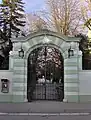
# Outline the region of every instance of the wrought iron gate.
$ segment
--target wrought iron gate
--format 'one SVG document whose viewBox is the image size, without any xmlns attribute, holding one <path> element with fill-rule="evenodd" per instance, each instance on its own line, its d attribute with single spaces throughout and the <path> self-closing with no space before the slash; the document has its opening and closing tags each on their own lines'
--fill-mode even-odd
<svg viewBox="0 0 91 120">
<path fill-rule="evenodd" d="M 49 48 L 45 46 L 44 48 L 43 46 L 44 53 L 44 57 L 42 61 L 41 62 L 41 66 L 43 66 L 41 72 L 40 71 L 41 75 L 41 76 L 36 75 L 39 73 L 39 69 L 40 68 L 36 69 L 38 62 L 38 50 L 36 50 L 37 54 L 36 56 L 35 52 L 34 50 L 32 56 L 31 54 L 28 60 L 28 80 L 27 87 L 28 85 L 27 91 L 28 89 L 27 93 L 28 95 L 27 98 L 28 96 L 28 101 L 35 100 L 57 100 L 62 101 L 64 96 L 64 88 L 63 79 L 61 75 L 61 80 L 60 82 L 60 77 L 57 78 L 56 74 L 59 74 L 55 72 L 55 67 L 53 67 L 55 65 L 54 61 L 53 64 L 51 59 L 51 62 L 47 56 L 48 52 L 47 49 Z M 49 68 L 53 68 L 50 70 L 47 69 L 51 69 Z M 39 49 L 42 50 L 42 49 L 43 48 Z M 52 67 L 51 66 L 52 63 Z M 58 72 L 60 72 L 59 70 Z"/>
<path fill-rule="evenodd" d="M 33 92 L 32 97 L 33 100 L 57 100 L 62 101 L 63 99 L 63 85 L 61 84 L 45 83 L 46 84 L 38 83 L 40 84 L 36 84 L 36 86 Z"/>
</svg>

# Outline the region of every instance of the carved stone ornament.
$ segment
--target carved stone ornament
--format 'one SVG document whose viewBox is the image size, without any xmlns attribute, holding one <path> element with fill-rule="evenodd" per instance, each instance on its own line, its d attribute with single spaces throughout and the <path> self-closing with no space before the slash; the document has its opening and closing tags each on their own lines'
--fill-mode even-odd
<svg viewBox="0 0 91 120">
<path fill-rule="evenodd" d="M 43 44 L 46 44 L 52 41 L 49 39 L 48 38 L 45 34 L 43 41 Z"/>
</svg>

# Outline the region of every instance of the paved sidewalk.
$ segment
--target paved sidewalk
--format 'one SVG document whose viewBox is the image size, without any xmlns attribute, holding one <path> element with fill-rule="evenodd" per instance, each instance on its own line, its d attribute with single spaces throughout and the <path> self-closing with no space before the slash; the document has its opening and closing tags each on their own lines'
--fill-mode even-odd
<svg viewBox="0 0 91 120">
<path fill-rule="evenodd" d="M 6 113 L 80 113 L 85 112 L 83 113 L 87 112 L 91 113 L 91 103 L 65 103 L 53 101 L 33 101 L 35 102 L 27 103 L 0 103 L 0 113 L 3 113 L 1 112 Z"/>
</svg>

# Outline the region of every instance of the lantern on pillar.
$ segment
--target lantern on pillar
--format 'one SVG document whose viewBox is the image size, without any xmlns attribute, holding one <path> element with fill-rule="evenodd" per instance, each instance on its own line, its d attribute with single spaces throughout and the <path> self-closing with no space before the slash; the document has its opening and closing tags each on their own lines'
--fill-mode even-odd
<svg viewBox="0 0 91 120">
<path fill-rule="evenodd" d="M 71 47 L 70 45 L 70 48 L 68 50 L 68 58 L 71 58 L 69 57 L 74 56 L 74 51 Z"/>
<path fill-rule="evenodd" d="M 21 49 L 17 52 L 19 52 L 19 57 L 23 58 L 24 56 L 24 51 L 21 45 Z"/>
</svg>

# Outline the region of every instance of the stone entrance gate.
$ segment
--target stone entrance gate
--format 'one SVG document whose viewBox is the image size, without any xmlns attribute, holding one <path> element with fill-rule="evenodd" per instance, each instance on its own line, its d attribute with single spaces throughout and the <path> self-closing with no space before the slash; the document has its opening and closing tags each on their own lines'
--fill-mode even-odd
<svg viewBox="0 0 91 120">
<path fill-rule="evenodd" d="M 27 64 L 28 60 L 27 60 L 30 53 L 30 52 L 39 47 L 43 46 L 44 44 L 48 44 L 48 46 L 53 47 L 59 50 L 61 53 L 63 57 L 64 61 L 64 100 L 62 101 L 67 102 L 78 102 L 79 100 L 79 70 L 83 69 L 82 68 L 82 60 L 81 62 L 82 57 L 81 53 L 79 50 L 79 43 L 80 39 L 78 38 L 72 37 L 68 37 L 57 34 L 57 33 L 46 30 L 44 30 L 40 32 L 36 32 L 31 34 L 26 37 L 15 38 L 12 39 L 13 45 L 13 50 L 14 51 L 10 52 L 10 69 L 13 73 L 12 84 L 12 102 L 26 102 L 27 100 Z M 73 48 L 74 54 L 75 55 L 68 58 L 68 49 L 71 47 L 72 50 Z M 21 45 L 24 52 L 24 56 L 23 58 L 19 57 L 19 51 L 21 47 Z"/>
</svg>

